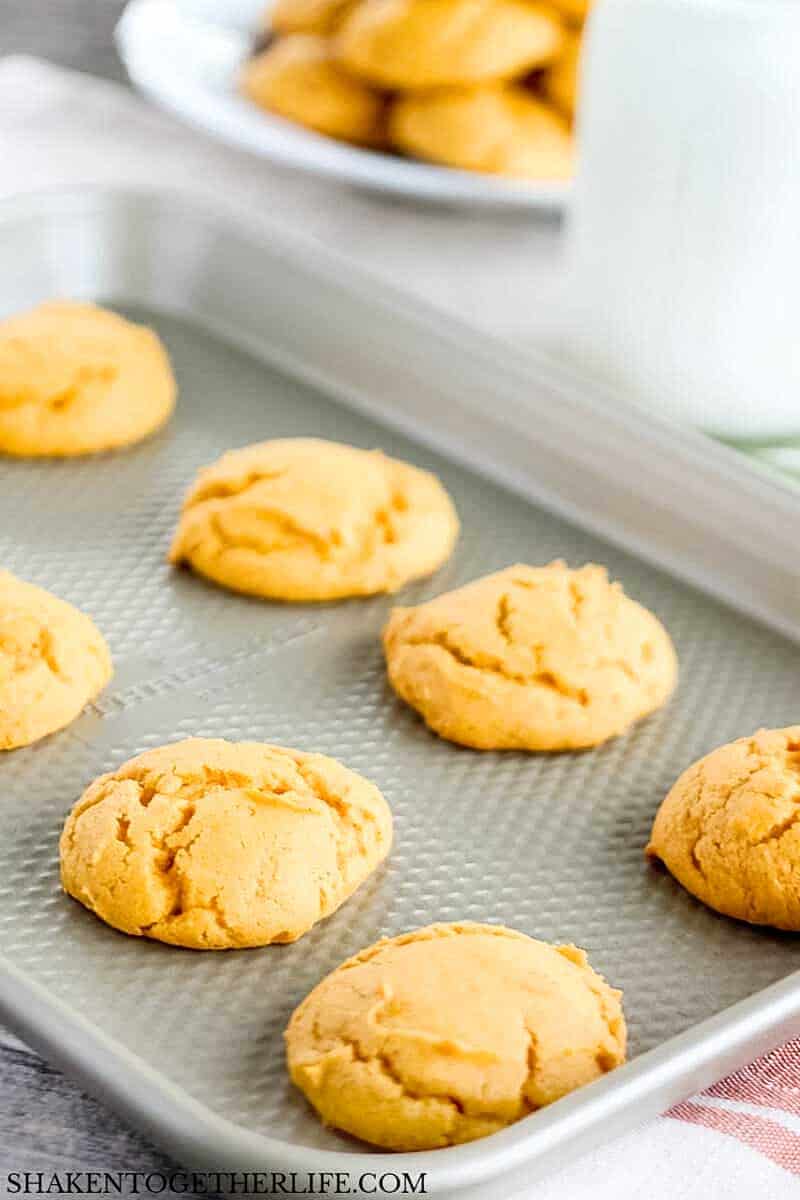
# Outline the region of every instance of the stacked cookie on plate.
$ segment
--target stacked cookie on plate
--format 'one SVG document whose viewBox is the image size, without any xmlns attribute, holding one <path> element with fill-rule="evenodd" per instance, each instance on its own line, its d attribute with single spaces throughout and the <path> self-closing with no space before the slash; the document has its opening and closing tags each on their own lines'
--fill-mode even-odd
<svg viewBox="0 0 800 1200">
<path fill-rule="evenodd" d="M 572 136 L 580 30 L 591 0 L 557 0 L 557 9 L 531 0 L 277 0 L 265 16 L 258 52 L 245 64 L 240 79 L 241 92 L 256 105 L 330 137 L 374 149 L 389 150 L 452 167 L 515 177 L 562 179 L 572 174 Z"/>
</svg>

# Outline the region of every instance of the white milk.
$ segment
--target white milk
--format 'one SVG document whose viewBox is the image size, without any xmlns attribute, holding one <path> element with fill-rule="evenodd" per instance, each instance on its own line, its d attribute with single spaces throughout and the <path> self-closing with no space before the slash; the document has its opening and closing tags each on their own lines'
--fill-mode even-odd
<svg viewBox="0 0 800 1200">
<path fill-rule="evenodd" d="M 598 0 L 584 54 L 580 128 L 581 156 L 575 201 L 567 235 L 568 294 L 558 339 L 567 353 L 614 380 L 639 403 L 664 414 L 728 436 L 766 438 L 800 433 L 800 0 Z"/>
</svg>

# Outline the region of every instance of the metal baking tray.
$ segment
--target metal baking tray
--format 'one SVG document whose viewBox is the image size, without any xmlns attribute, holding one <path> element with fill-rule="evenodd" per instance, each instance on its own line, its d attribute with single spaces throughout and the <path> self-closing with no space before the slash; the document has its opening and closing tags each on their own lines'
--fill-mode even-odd
<svg viewBox="0 0 800 1200">
<path fill-rule="evenodd" d="M 195 1170 L 426 1171 L 428 1191 L 440 1196 L 507 1196 L 522 1182 L 693 1092 L 799 1028 L 800 939 L 717 917 L 644 861 L 642 852 L 656 806 L 682 767 L 713 746 L 756 728 L 798 721 L 800 570 L 795 541 L 800 499 L 726 449 L 642 415 L 541 357 L 488 338 L 359 274 L 326 249 L 289 238 L 249 214 L 198 208 L 181 196 L 90 191 L 25 198 L 0 206 L 0 316 L 57 294 L 95 298 L 154 325 L 167 341 L 181 387 L 177 416 L 165 431 L 130 451 L 78 461 L 4 461 L 0 467 L 0 562 L 90 611 L 108 637 L 118 669 L 110 688 L 74 725 L 39 744 L 0 758 L 0 1019 Z M 600 561 L 665 622 L 677 643 L 682 669 L 679 690 L 668 706 L 629 735 L 592 752 L 548 756 L 475 753 L 438 740 L 387 689 L 378 637 L 392 598 L 307 607 L 275 605 L 231 594 L 165 565 L 165 554 L 183 490 L 198 466 L 249 440 L 309 433 L 384 450 L 437 471 L 455 496 L 464 533 L 453 560 L 432 579 L 405 589 L 399 600 L 411 604 L 513 561 Z M 378 936 L 455 918 L 502 922 L 541 938 L 574 941 L 624 994 L 632 1049 L 629 1065 L 489 1139 L 432 1153 L 383 1156 L 323 1127 L 286 1080 L 281 1033 L 294 1006 L 327 971 Z M 332 753 L 379 784 L 396 814 L 396 844 L 389 862 L 340 911 L 293 946 L 224 953 L 186 952 L 114 933 L 59 891 L 56 845 L 64 816 L 88 781 L 141 749 L 194 733 L 266 740 Z"/>
</svg>

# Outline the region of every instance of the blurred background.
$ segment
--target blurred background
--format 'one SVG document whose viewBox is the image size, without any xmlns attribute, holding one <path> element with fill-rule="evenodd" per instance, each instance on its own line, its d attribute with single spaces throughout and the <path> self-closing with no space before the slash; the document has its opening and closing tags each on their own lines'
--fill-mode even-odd
<svg viewBox="0 0 800 1200">
<path fill-rule="evenodd" d="M 55 63 L 119 81 L 125 81 L 127 76 L 114 46 L 113 31 L 125 5 L 124 0 L 0 0 L 0 53 L 5 54 L 32 54 L 44 57 Z"/>
<path fill-rule="evenodd" d="M 0 104 L 20 136 L 0 172 L 0 192 L 77 181 L 176 184 L 257 207 L 277 222 L 316 238 L 398 286 L 486 330 L 570 359 L 640 405 L 734 442 L 759 463 L 798 470 L 800 358 L 794 327 L 800 265 L 796 212 L 800 204 L 800 5 L 677 0 L 553 0 L 485 0 L 468 55 L 448 57 L 447 4 L 434 5 L 443 30 L 434 38 L 411 2 L 407 29 L 376 37 L 362 18 L 367 0 L 107 0 L 0 0 Z M 45 67 L 43 62 L 134 87 L 112 90 Z M 435 68 L 436 88 L 407 51 L 409 38 Z M 513 39 L 497 35 L 522 20 Z"/>
</svg>

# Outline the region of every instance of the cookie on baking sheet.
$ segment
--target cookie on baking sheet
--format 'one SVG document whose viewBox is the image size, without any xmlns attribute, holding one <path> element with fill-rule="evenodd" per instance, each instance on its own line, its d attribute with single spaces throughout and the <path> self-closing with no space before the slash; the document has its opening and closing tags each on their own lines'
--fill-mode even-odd
<svg viewBox="0 0 800 1200">
<path fill-rule="evenodd" d="M 270 29 L 281 35 L 293 33 L 308 33 L 328 35 L 338 28 L 345 16 L 356 0 L 276 0 L 264 14 L 262 25 L 265 30 Z"/>
<path fill-rule="evenodd" d="M 591 968 L 583 952 L 573 946 L 552 946 L 503 927 L 467 923 L 436 925 L 382 941 L 345 962 L 318 985 L 294 1012 L 286 1032 L 289 1074 L 326 1123 L 373 1144 L 392 1150 L 424 1150 L 465 1142 L 491 1134 L 610 1071 L 625 1061 L 626 1031 L 619 993 Z"/>
<path fill-rule="evenodd" d="M 0 453 L 27 456 L 68 456 L 88 454 L 136 443 L 164 425 L 174 409 L 176 387 L 166 352 L 156 333 L 92 304 L 58 300 L 0 322 Z"/>
<path fill-rule="evenodd" d="M 458 534 L 458 520 L 451 499 L 434 475 L 376 452 L 316 439 L 279 439 L 232 450 L 211 466 L 201 470 L 186 499 L 169 557 L 174 564 L 186 563 L 202 575 L 235 590 L 285 601 L 317 601 L 394 591 L 408 581 L 431 574 L 450 556 Z"/>
<path fill-rule="evenodd" d="M 362 0 L 347 16 L 335 39 L 337 54 L 344 65 L 373 84 L 390 89 L 424 89 L 443 86 L 464 85 L 510 78 L 546 63 L 556 56 L 562 41 L 562 25 L 552 11 L 529 0 Z"/>
<path fill-rule="evenodd" d="M 8 750 L 29 744 L 69 724 L 109 681 L 112 675 L 111 657 L 104 639 L 90 618 L 76 608 L 41 588 L 0 569 L 0 750 Z"/>
<path fill-rule="evenodd" d="M 479 749 L 567 750 L 593 746 L 619 734 L 666 702 L 676 682 L 676 656 L 668 634 L 654 615 L 624 594 L 619 583 L 610 583 L 605 569 L 591 564 L 573 571 L 560 561 L 543 567 L 515 565 L 416 607 L 393 609 L 383 636 L 389 679 L 397 694 L 420 713 L 431 729 L 449 740 Z"/>
<path fill-rule="evenodd" d="M 258 106 L 325 135 L 363 145 L 380 146 L 385 139 L 385 100 L 361 80 L 348 73 L 334 58 L 329 39 L 313 34 L 296 33 L 277 39 L 243 67 L 240 84 L 243 94 Z"/>
<path fill-rule="evenodd" d="M 453 167 L 502 175 L 543 179 L 565 179 L 573 172 L 573 144 L 568 128 L 562 117 L 521 87 L 514 85 L 491 85 L 478 88 L 457 88 L 401 95 L 390 108 L 389 137 L 393 145 L 408 154 Z"/>
<path fill-rule="evenodd" d="M 393 818 L 378 788 L 331 758 L 263 744 L 196 738 L 144 752 L 113 772 L 99 777 L 87 790 L 69 815 L 60 842 L 62 883 L 66 891 L 110 925 L 123 932 L 189 948 L 222 949 L 292 942 L 342 905 L 389 853 Z"/>
<path fill-rule="evenodd" d="M 718 912 L 750 923 L 800 931 L 800 725 L 781 729 L 762 730 L 716 749 L 690 766 L 678 779 L 660 806 L 646 852 L 649 858 L 661 860 L 674 877 L 693 895 Z"/>
<path fill-rule="evenodd" d="M 551 103 L 571 121 L 575 117 L 578 83 L 579 62 L 581 47 L 581 37 L 575 32 L 569 31 L 566 35 L 563 49 L 557 60 L 544 70 L 541 77 L 540 85 L 544 94 Z"/>
</svg>

